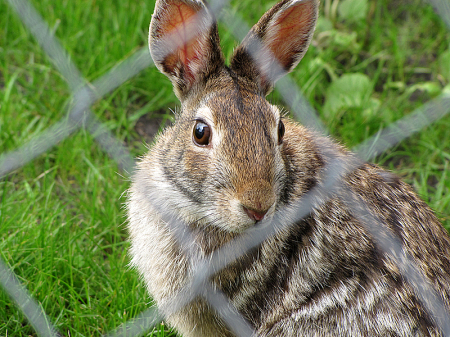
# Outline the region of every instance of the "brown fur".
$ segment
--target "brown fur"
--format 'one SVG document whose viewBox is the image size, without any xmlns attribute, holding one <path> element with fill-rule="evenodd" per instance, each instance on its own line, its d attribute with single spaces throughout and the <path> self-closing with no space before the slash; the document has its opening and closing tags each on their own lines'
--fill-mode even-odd
<svg viewBox="0 0 450 337">
<path fill-rule="evenodd" d="M 244 210 L 252 210 L 264 215 L 265 219 L 288 221 L 286 210 L 308 192 L 322 184 L 325 176 L 336 168 L 330 165 L 337 159 L 349 163 L 354 158 L 342 147 L 281 116 L 279 111 L 263 98 L 273 85 L 273 77 L 252 62 L 255 57 L 246 52 L 246 42 L 236 50 L 229 69 L 224 66 L 215 24 L 200 31 L 177 47 L 183 49 L 202 44 L 202 49 L 187 53 L 194 60 L 186 60 L 181 51 L 174 49 L 167 58 L 162 53 L 164 37 L 171 32 L 173 23 L 184 25 L 184 21 L 165 16 L 182 7 L 190 19 L 198 12 L 211 18 L 205 6 L 200 2 L 185 0 L 158 0 L 151 28 L 150 49 L 158 66 L 172 81 L 182 104 L 182 111 L 174 124 L 159 135 L 150 151 L 139 163 L 129 192 L 128 207 L 132 262 L 143 276 L 150 293 L 161 307 L 165 307 L 191 279 L 196 259 L 208 257 L 248 229 L 260 225 Z M 450 301 L 450 241 L 445 231 L 427 205 L 419 199 L 408 185 L 374 165 L 363 164 L 344 176 L 341 187 L 332 190 L 331 198 L 317 197 L 308 216 L 275 233 L 259 245 L 211 277 L 214 287 L 222 291 L 259 336 L 439 336 L 439 331 L 434 321 L 401 273 L 392 256 L 382 251 L 367 228 L 366 218 L 358 218 L 346 201 L 349 197 L 356 203 L 363 203 L 368 212 L 401 242 L 448 310 Z M 254 31 L 282 64 L 285 72 L 290 71 L 306 51 L 313 32 L 318 3 L 313 0 L 300 2 L 284 0 L 272 8 L 253 29 L 246 41 L 254 38 Z M 216 312 L 200 297 L 167 318 L 185 336 L 233 336 Z M 282 22 L 296 21 L 289 13 L 309 18 L 302 27 L 300 43 L 292 32 L 285 36 L 277 28 Z M 193 127 L 199 118 L 212 129 L 212 138 L 207 146 L 197 146 L 193 141 Z M 192 242 L 179 242 L 173 228 L 165 222 L 163 213 L 176 216 L 189 230 Z M 294 40 L 280 51 L 271 43 L 290 38 Z M 285 123 L 285 134 L 281 142 L 278 135 L 280 119 Z M 270 34 L 277 36 L 272 42 L 263 40 Z M 196 61 L 201 67 L 191 65 Z"/>
</svg>

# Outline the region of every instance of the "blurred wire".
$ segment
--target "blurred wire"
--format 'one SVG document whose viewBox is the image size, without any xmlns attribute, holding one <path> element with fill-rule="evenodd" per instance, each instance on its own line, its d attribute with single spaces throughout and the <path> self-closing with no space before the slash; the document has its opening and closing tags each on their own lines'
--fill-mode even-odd
<svg viewBox="0 0 450 337">
<path fill-rule="evenodd" d="M 54 328 L 49 318 L 45 313 L 42 307 L 31 297 L 12 271 L 8 267 L 0 256 L 0 283 L 3 288 L 7 290 L 8 294 L 22 311 L 25 316 L 38 334 L 43 337 L 61 337 Z"/>
</svg>

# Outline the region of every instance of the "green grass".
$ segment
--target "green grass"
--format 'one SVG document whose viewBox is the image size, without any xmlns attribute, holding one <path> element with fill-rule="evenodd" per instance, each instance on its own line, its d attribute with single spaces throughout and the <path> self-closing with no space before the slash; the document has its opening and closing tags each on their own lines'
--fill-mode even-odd
<svg viewBox="0 0 450 337">
<path fill-rule="evenodd" d="M 128 267 L 123 191 L 128 187 L 129 181 L 119 173 L 116 163 L 105 154 L 86 131 L 79 131 L 30 163 L 0 180 L 0 254 L 42 306 L 60 332 L 68 336 L 98 336 L 115 328 L 146 309 L 152 303 L 136 273 Z M 372 1 L 355 15 L 346 8 L 343 0 L 323 0 L 320 22 L 313 44 L 293 76 L 334 137 L 349 147 L 353 147 L 382 128 L 403 117 L 450 88 L 450 35 L 431 7 L 420 1 Z M 70 91 L 65 81 L 12 10 L 3 0 L 0 4 L 0 138 L 0 153 L 12 151 L 31 140 L 64 116 L 71 101 Z M 89 0 L 69 1 L 33 1 L 85 78 L 93 81 L 140 48 L 146 45 L 148 26 L 155 2 Z M 450 227 L 450 116 L 447 116 L 383 154 L 376 161 L 404 178 L 437 213 L 446 228 Z M 148 113 L 151 118 L 171 119 L 170 109 L 178 105 L 168 80 L 151 67 L 124 84 L 91 107 L 94 114 L 137 156 L 145 153 L 145 145 L 134 127 L 140 116 Z M 0 290 L 0 336 L 26 336 L 36 334 L 5 293 Z M 254 23 L 274 1 L 255 6 L 255 0 L 232 1 L 233 11 L 238 11 L 249 23 Z M 225 55 L 229 57 L 236 42 L 222 24 L 220 28 Z M 167 329 L 158 326 L 154 336 L 169 336 Z M 348 97 L 338 96 L 343 85 L 350 85 Z M 268 99 L 283 104 L 275 91 Z M 362 82 L 356 88 L 350 87 L 356 78 Z"/>
</svg>

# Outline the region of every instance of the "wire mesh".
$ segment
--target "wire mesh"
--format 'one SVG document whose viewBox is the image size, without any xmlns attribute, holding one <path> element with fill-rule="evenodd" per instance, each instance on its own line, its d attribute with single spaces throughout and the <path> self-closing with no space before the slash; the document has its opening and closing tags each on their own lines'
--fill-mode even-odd
<svg viewBox="0 0 450 337">
<path fill-rule="evenodd" d="M 7 0 L 12 7 L 66 80 L 73 95 L 73 103 L 66 117 L 20 148 L 0 156 L 0 178 L 31 161 L 84 126 L 94 137 L 101 148 L 111 156 L 125 172 L 133 172 L 134 162 L 129 152 L 89 110 L 92 105 L 133 76 L 153 64 L 146 48 L 140 50 L 106 74 L 92 83 L 87 83 L 42 18 L 27 0 Z M 193 257 L 194 276 L 187 285 L 170 301 L 160 308 L 151 308 L 106 336 L 137 336 L 148 330 L 164 317 L 184 307 L 198 296 L 202 296 L 217 312 L 237 336 L 247 336 L 254 335 L 252 328 L 225 296 L 211 285 L 210 277 L 253 248 L 259 245 L 278 230 L 295 222 L 284 223 L 276 217 L 269 221 L 263 220 L 257 229 L 250 229 L 243 235 L 223 247 L 209 258 L 197 258 L 198 254 L 190 243 L 193 239 L 186 227 L 171 211 L 158 206 L 157 197 L 149 193 L 148 198 L 153 201 L 163 220 L 170 225 L 178 241 L 188 255 Z M 344 162 L 339 160 L 329 164 L 333 168 L 323 182 L 305 194 L 299 202 L 282 211 L 291 214 L 288 218 L 300 220 L 307 216 L 316 203 L 317 195 L 330 196 L 337 189 L 343 189 L 341 178 L 364 163 L 384 152 L 412 134 L 421 130 L 450 112 L 450 94 L 443 94 L 365 141 L 354 149 L 356 155 L 352 160 Z M 413 259 L 404 251 L 401 242 L 390 233 L 382 231 L 377 219 L 371 216 L 363 202 L 353 200 L 348 192 L 344 201 L 354 212 L 358 218 L 364 218 L 369 231 L 379 246 L 394 258 L 402 274 L 414 288 L 417 295 L 436 321 L 444 336 L 450 336 L 450 317 L 438 295 L 427 283 L 419 270 L 414 266 Z M 43 309 L 20 283 L 0 257 L 0 283 L 27 318 L 40 336 L 59 336 Z M 295 116 L 307 126 L 325 134 L 327 130 L 313 109 L 303 96 L 293 80 L 287 76 L 278 82 L 276 87 Z M 239 16 L 222 10 L 227 4 L 226 0 L 210 1 L 210 11 L 230 28 L 238 40 L 242 40 L 250 28 Z M 450 30 L 450 6 L 447 1 L 430 0 Z M 269 52 L 259 43 L 250 51 L 254 56 Z M 278 73 L 283 73 L 279 65 Z"/>
</svg>

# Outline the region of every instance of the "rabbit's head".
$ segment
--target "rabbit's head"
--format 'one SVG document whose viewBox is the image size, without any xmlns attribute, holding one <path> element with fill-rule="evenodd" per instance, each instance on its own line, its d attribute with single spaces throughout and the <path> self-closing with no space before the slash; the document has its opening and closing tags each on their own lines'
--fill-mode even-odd
<svg viewBox="0 0 450 337">
<path fill-rule="evenodd" d="M 229 67 L 225 66 L 219 43 L 217 27 L 213 17 L 205 2 L 188 0 L 158 0 L 151 24 L 149 42 L 151 54 L 157 67 L 172 81 L 176 95 L 181 100 L 182 108 L 174 125 L 161 136 L 158 144 L 162 169 L 177 201 L 174 205 L 185 220 L 199 225 L 206 224 L 218 227 L 230 232 L 240 232 L 266 217 L 272 216 L 279 205 L 285 202 L 288 184 L 289 154 L 286 147 L 290 137 L 298 137 L 290 132 L 289 121 L 284 123 L 279 109 L 268 102 L 265 97 L 271 90 L 275 81 L 296 66 L 306 52 L 312 36 L 317 18 L 318 0 L 283 0 L 270 9 L 252 29 L 239 47 L 235 50 Z"/>
</svg>

